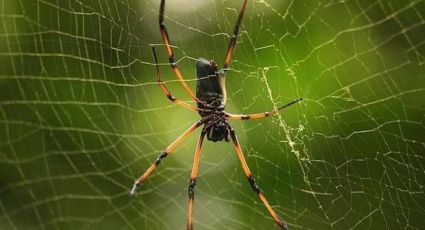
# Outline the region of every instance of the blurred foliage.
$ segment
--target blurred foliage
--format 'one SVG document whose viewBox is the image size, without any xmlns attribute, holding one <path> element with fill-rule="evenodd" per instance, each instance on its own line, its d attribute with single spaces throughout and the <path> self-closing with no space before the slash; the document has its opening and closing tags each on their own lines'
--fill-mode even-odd
<svg viewBox="0 0 425 230">
<path fill-rule="evenodd" d="M 241 140 L 248 163 L 271 204 L 294 229 L 420 229 L 424 227 L 425 135 L 425 1 L 395 1 L 306 1 L 256 0 L 249 3 L 233 62 L 227 78 L 229 97 L 228 110 L 235 113 L 261 112 L 300 97 L 306 98 L 303 103 L 289 108 L 277 116 L 263 120 L 240 122 L 232 122 Z M 135 197 L 129 197 L 129 191 L 135 178 L 146 169 L 160 151 L 200 117 L 196 114 L 169 103 L 156 84 L 150 46 L 157 46 L 164 79 L 175 95 L 187 101 L 187 97 L 169 67 L 157 24 L 159 1 L 148 0 L 92 1 L 62 0 L 0 0 L 0 229 L 184 229 L 186 220 L 187 189 L 197 134 L 193 135 L 166 160 L 140 189 Z M 226 143 L 205 143 L 196 190 L 195 229 L 275 229 L 274 225 L 266 210 L 251 190 L 230 144 Z M 241 1 L 218 0 L 214 1 L 174 0 L 167 2 L 166 22 L 179 65 L 190 86 L 194 87 L 194 64 L 198 56 L 222 62 Z"/>
</svg>

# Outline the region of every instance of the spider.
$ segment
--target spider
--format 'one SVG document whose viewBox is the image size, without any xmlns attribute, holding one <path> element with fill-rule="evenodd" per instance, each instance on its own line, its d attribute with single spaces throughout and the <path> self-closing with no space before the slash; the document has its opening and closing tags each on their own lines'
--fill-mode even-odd
<svg viewBox="0 0 425 230">
<path fill-rule="evenodd" d="M 218 70 L 217 65 L 213 60 L 209 61 L 200 57 L 196 63 L 196 75 L 197 79 L 196 90 L 196 96 L 184 80 L 174 57 L 173 49 L 164 23 L 164 18 L 165 0 L 161 0 L 159 15 L 159 21 L 160 33 L 165 44 L 167 51 L 170 65 L 173 71 L 189 95 L 197 104 L 197 106 L 192 105 L 173 96 L 161 79 L 161 77 L 155 47 L 152 47 L 153 58 L 155 62 L 157 78 L 157 82 L 164 93 L 170 101 L 191 110 L 198 112 L 202 119 L 195 123 L 164 150 L 159 155 L 151 165 L 134 183 L 131 194 L 134 194 L 137 187 L 142 184 L 160 163 L 185 139 L 198 128 L 203 125 L 202 131 L 198 140 L 194 156 L 194 160 L 188 188 L 189 203 L 188 208 L 187 230 L 193 230 L 193 219 L 194 193 L 197 177 L 202 145 L 205 137 L 212 142 L 223 141 L 227 142 L 231 139 L 233 145 L 248 181 L 252 188 L 264 205 L 277 225 L 282 229 L 287 230 L 288 226 L 271 207 L 257 183 L 248 166 L 234 130 L 228 122 L 229 119 L 236 120 L 248 120 L 264 118 L 277 113 L 282 110 L 290 106 L 303 100 L 302 98 L 293 101 L 287 104 L 280 106 L 269 112 L 258 113 L 246 115 L 242 114 L 232 114 L 225 111 L 225 108 L 227 96 L 225 86 L 225 77 L 237 42 L 237 38 L 246 6 L 247 0 L 244 1 L 238 16 L 232 35 L 229 40 L 223 69 Z"/>
</svg>

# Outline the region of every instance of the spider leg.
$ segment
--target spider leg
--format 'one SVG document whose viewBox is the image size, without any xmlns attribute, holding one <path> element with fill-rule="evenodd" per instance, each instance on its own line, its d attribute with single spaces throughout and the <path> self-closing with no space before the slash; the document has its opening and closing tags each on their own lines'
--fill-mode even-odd
<svg viewBox="0 0 425 230">
<path fill-rule="evenodd" d="M 242 19 L 246 8 L 247 2 L 247 0 L 244 0 L 243 4 L 238 17 L 232 36 L 231 36 L 229 41 L 227 50 L 226 55 L 224 66 L 223 65 L 224 70 L 226 70 L 230 64 L 232 55 L 235 47 L 237 43 L 237 38 L 241 24 Z"/>
<path fill-rule="evenodd" d="M 144 182 L 157 166 L 161 163 L 164 158 L 171 154 L 174 149 L 185 139 L 194 131 L 203 124 L 205 123 L 205 120 L 200 120 L 192 125 L 191 127 L 182 134 L 172 143 L 163 151 L 160 153 L 156 159 L 151 165 L 140 177 L 135 180 L 133 187 L 131 190 L 130 194 L 134 194 L 136 190 L 136 188 Z"/>
<path fill-rule="evenodd" d="M 159 22 L 161 35 L 164 42 L 166 46 L 170 64 L 174 73 L 175 73 L 177 77 L 183 86 L 185 91 L 189 94 L 192 99 L 198 102 L 201 102 L 201 100 L 197 98 L 185 81 L 175 60 L 174 56 L 173 49 L 170 44 L 170 41 L 168 33 L 165 26 L 164 20 L 165 0 L 161 0 L 160 7 Z"/>
<path fill-rule="evenodd" d="M 268 116 L 276 114 L 280 111 L 303 100 L 303 98 L 302 98 L 295 100 L 279 107 L 269 112 L 258 113 L 254 114 L 232 114 L 225 112 L 225 116 L 228 118 L 235 120 L 250 120 L 268 117 Z"/>
<path fill-rule="evenodd" d="M 152 47 L 152 50 L 155 63 L 156 67 L 157 77 L 157 81 L 160 87 L 170 101 L 172 102 L 180 105 L 191 110 L 192 110 L 196 111 L 201 110 L 195 106 L 189 104 L 173 96 L 161 79 L 160 71 L 156 53 L 155 48 L 156 47 Z"/>
<path fill-rule="evenodd" d="M 245 174 L 253 190 L 257 194 L 259 198 L 263 203 L 269 212 L 271 216 L 275 222 L 280 228 L 282 230 L 288 230 L 288 226 L 286 222 L 284 222 L 272 208 L 266 199 L 264 195 L 261 190 L 257 184 L 255 179 L 250 170 L 245 159 L 234 130 L 229 124 L 230 136 L 233 142 L 234 147 L 239 159 Z"/>
<path fill-rule="evenodd" d="M 220 72 L 219 82 L 222 89 L 223 103 L 225 104 L 227 100 L 227 93 L 225 83 L 226 70 L 227 71 L 230 64 L 233 53 L 237 43 L 237 38 L 241 24 L 244 13 L 246 8 L 247 2 L 247 0 L 244 0 L 244 1 L 234 28 L 232 36 L 231 36 L 229 41 L 227 50 L 225 60 L 223 67 L 223 68 Z"/>
<path fill-rule="evenodd" d="M 206 133 L 205 129 L 203 129 L 198 141 L 195 152 L 192 170 L 188 190 L 189 201 L 188 210 L 188 215 L 187 230 L 193 230 L 193 222 L 192 215 L 193 217 L 194 196 L 194 189 L 196 185 L 196 181 L 198 172 L 200 158 L 201 154 L 201 150 L 204 138 Z"/>
</svg>

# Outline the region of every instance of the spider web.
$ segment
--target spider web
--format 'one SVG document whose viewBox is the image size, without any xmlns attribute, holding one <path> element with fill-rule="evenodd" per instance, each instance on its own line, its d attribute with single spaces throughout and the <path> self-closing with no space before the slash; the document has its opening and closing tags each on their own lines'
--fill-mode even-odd
<svg viewBox="0 0 425 230">
<path fill-rule="evenodd" d="M 235 113 L 261 112 L 303 96 L 304 101 L 287 109 L 278 115 L 264 120 L 233 122 L 251 170 L 272 206 L 293 229 L 424 229 L 425 80 L 425 2 L 421 0 L 387 1 L 340 0 L 335 1 L 254 0 L 249 2 L 231 67 L 227 77 L 228 111 Z M 135 178 L 145 170 L 161 150 L 199 118 L 197 114 L 169 103 L 156 84 L 154 67 L 150 47 L 156 45 L 164 80 L 175 96 L 187 100 L 187 96 L 169 67 L 157 24 L 159 1 L 142 0 L 96 1 L 62 0 L 0 0 L 0 227 L 4 229 L 184 229 L 186 221 L 187 188 L 198 131 L 163 162 L 133 198 L 128 194 Z M 200 229 L 276 229 L 267 211 L 249 187 L 231 144 L 206 142 L 204 146 L 195 198 L 195 228 Z M 215 1 L 175 0 L 167 1 L 166 22 L 178 62 L 187 81 L 194 88 L 194 63 L 198 57 L 216 60 L 220 65 L 224 60 L 226 46 L 242 1 Z"/>
</svg>

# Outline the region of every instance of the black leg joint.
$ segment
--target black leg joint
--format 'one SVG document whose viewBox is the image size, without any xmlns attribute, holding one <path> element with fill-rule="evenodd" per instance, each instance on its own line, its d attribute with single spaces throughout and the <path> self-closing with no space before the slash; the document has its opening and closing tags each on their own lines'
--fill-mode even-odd
<svg viewBox="0 0 425 230">
<path fill-rule="evenodd" d="M 164 151 L 160 153 L 160 154 L 155 161 L 155 165 L 158 166 L 162 161 L 168 154 L 168 153 Z"/>
<path fill-rule="evenodd" d="M 200 126 L 206 122 L 202 119 L 203 120 L 199 120 L 196 124 L 195 126 L 196 128 Z"/>
<path fill-rule="evenodd" d="M 176 65 L 174 56 L 170 56 L 169 58 L 169 62 L 171 66 L 173 69 L 176 68 L 177 64 Z"/>
<path fill-rule="evenodd" d="M 230 43 L 229 41 L 230 46 L 234 46 L 234 45 L 237 40 L 237 35 L 238 31 L 234 30 L 232 35 L 230 37 Z"/>
<path fill-rule="evenodd" d="M 229 130 L 226 130 L 225 137 L 225 141 L 228 142 L 229 142 L 230 139 L 229 138 L 230 135 Z"/>
<path fill-rule="evenodd" d="M 175 97 L 171 95 L 167 95 L 167 98 L 171 101 L 173 102 L 177 99 Z"/>
<path fill-rule="evenodd" d="M 248 115 L 242 115 L 241 119 L 244 120 L 249 120 L 250 118 L 250 116 Z"/>
<path fill-rule="evenodd" d="M 256 182 L 255 178 L 251 175 L 248 178 L 248 180 L 253 190 L 254 190 L 258 195 L 261 191 Z"/>
<path fill-rule="evenodd" d="M 194 197 L 194 188 L 196 185 L 196 179 L 191 179 L 189 183 L 188 191 L 189 199 L 193 199 Z"/>
<path fill-rule="evenodd" d="M 235 131 L 229 124 L 229 129 L 228 129 L 230 134 L 232 137 L 236 137 Z"/>
</svg>

